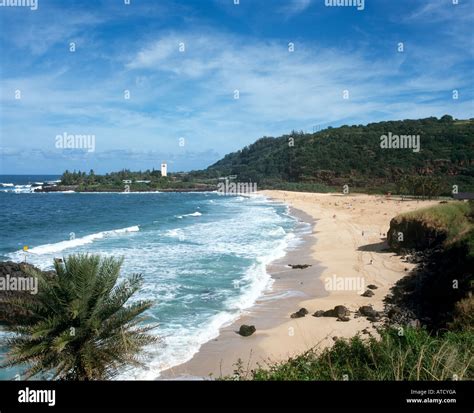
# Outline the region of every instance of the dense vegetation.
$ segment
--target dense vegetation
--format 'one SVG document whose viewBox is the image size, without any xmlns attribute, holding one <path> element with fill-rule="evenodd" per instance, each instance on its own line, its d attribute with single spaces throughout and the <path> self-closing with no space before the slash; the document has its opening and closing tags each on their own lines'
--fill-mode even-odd
<svg viewBox="0 0 474 413">
<path fill-rule="evenodd" d="M 229 154 L 205 170 L 171 174 L 167 177 L 161 177 L 160 171 L 155 170 L 140 172 L 125 170 L 100 176 L 91 172 L 64 172 L 61 181 L 62 186 L 75 186 L 77 191 L 124 191 L 124 180 L 132 180 L 130 191 L 181 189 L 216 189 L 219 178 L 235 175 L 240 182 L 256 182 L 261 189 L 270 188 L 289 190 L 321 192 L 340 191 L 344 185 L 348 185 L 351 191 L 361 191 L 371 193 L 389 192 L 427 197 L 452 194 L 454 184 L 460 192 L 474 191 L 474 120 L 456 120 L 447 115 L 439 119 L 433 117 L 425 119 L 382 122 L 377 123 L 329 128 L 313 134 L 296 132 L 276 138 L 264 137 L 236 152 Z M 390 132 L 394 135 L 419 135 L 421 151 L 415 152 L 411 149 L 381 149 L 381 135 L 386 135 Z M 136 180 L 149 180 L 151 183 L 137 183 Z"/>
<path fill-rule="evenodd" d="M 325 349 L 322 353 L 312 350 L 282 363 L 277 363 L 266 368 L 262 367 L 250 372 L 244 370 L 241 363 L 237 364 L 235 379 L 269 380 L 460 380 L 474 377 L 473 351 L 474 345 L 474 334 L 466 332 L 450 332 L 441 337 L 431 336 L 424 329 L 405 328 L 402 335 L 396 328 L 381 329 L 381 337 L 364 340 L 358 335 L 348 340 L 338 339 L 332 348 Z"/>
<path fill-rule="evenodd" d="M 388 315 L 384 326 L 378 329 L 380 337 L 364 339 L 359 335 L 348 340 L 338 339 L 332 347 L 318 353 L 316 348 L 285 362 L 261 366 L 252 371 L 246 371 L 241 361 L 237 362 L 234 379 L 239 380 L 456 380 L 474 380 L 474 299 L 472 295 L 474 260 L 474 202 L 453 202 L 401 215 L 392 220 L 388 238 L 392 248 L 416 259 L 418 264 L 414 271 L 399 281 L 386 299 Z M 415 327 L 390 315 L 391 311 L 395 314 L 413 314 L 413 319 L 421 323 L 421 327 Z M 403 233 L 402 241 L 396 235 Z"/>
<path fill-rule="evenodd" d="M 4 341 L 9 350 L 2 367 L 19 365 L 26 368 L 23 378 L 29 378 L 37 375 L 69 380 L 101 380 L 110 378 L 117 374 L 120 369 L 127 365 L 139 365 L 140 361 L 137 356 L 142 347 L 155 341 L 155 338 L 147 333 L 151 327 L 141 327 L 142 313 L 151 306 L 151 302 L 141 301 L 126 305 L 134 293 L 139 290 L 142 279 L 140 275 L 131 275 L 125 282 L 117 283 L 122 262 L 113 258 L 102 258 L 92 255 L 71 255 L 62 262 L 55 260 L 55 276 L 38 271 L 31 272 L 30 276 L 38 278 L 38 294 L 28 298 L 23 294 L 9 295 L 2 297 L 2 311 L 6 312 L 0 319 L 9 320 L 1 324 L 5 330 L 11 333 Z"/>
<path fill-rule="evenodd" d="M 71 172 L 66 169 L 61 178 L 61 189 L 66 189 L 63 187 L 73 187 L 76 191 L 99 192 L 105 191 L 122 192 L 126 190 L 133 191 L 175 190 L 186 189 L 200 190 L 201 189 L 215 189 L 207 184 L 209 183 L 204 179 L 197 181 L 193 180 L 189 175 L 184 173 L 178 174 L 171 174 L 166 177 L 162 177 L 160 171 L 152 170 L 133 172 L 129 170 L 124 170 L 103 175 L 96 175 L 92 169 L 89 173 L 78 171 Z M 123 181 L 131 181 L 126 183 Z"/>
<path fill-rule="evenodd" d="M 207 177 L 238 175 L 240 181 L 256 181 L 260 186 L 285 189 L 312 190 L 326 186 L 335 187 L 339 190 L 345 185 L 368 192 L 381 191 L 430 196 L 440 194 L 451 195 L 452 185 L 457 185 L 461 192 L 474 191 L 474 121 L 457 121 L 448 115 L 439 119 L 434 117 L 425 119 L 382 122 L 369 124 L 365 126 L 359 125 L 330 128 L 313 134 L 295 133 L 277 138 L 265 137 L 239 151 L 227 155 L 204 172 Z M 420 152 L 414 152 L 410 149 L 382 149 L 380 145 L 381 136 L 390 132 L 395 135 L 420 135 Z"/>
</svg>

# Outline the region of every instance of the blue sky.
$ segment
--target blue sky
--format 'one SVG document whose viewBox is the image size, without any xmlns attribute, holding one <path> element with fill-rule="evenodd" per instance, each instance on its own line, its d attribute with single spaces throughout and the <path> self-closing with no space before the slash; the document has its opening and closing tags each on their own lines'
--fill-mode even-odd
<svg viewBox="0 0 474 413">
<path fill-rule="evenodd" d="M 473 117 L 473 47 L 474 1 L 462 0 L 455 6 L 452 0 L 365 0 L 363 11 L 353 7 L 327 7 L 324 0 L 243 0 L 237 5 L 231 0 L 131 0 L 129 6 L 122 0 L 38 0 L 37 10 L 21 7 L 0 7 L 0 90 L 1 174 L 61 173 L 65 169 L 94 170 L 101 173 L 125 168 L 136 169 L 159 168 L 160 161 L 167 160 L 171 171 L 203 168 L 263 136 L 278 136 L 294 130 L 310 131 L 330 125 L 363 124 L 383 120 L 441 116 L 447 113 L 459 118 Z M 55 136 L 64 134 L 95 135 L 95 151 L 57 148 Z M 458 90 L 459 100 L 452 99 L 453 89 Z M 349 99 L 343 99 L 343 90 L 349 90 Z M 70 42 L 75 42 L 75 52 L 70 51 Z M 21 91 L 21 99 L 15 99 L 16 90 Z M 126 90 L 130 91 L 130 99 L 124 99 Z M 239 99 L 234 98 L 234 90 L 239 90 Z M 289 43 L 294 43 L 294 51 L 289 50 Z M 398 51 L 400 41 L 404 50 Z"/>
</svg>

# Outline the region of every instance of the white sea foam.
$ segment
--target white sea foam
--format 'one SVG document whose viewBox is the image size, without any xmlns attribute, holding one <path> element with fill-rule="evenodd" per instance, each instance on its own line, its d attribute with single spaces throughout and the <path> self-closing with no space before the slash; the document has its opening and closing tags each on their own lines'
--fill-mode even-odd
<svg viewBox="0 0 474 413">
<path fill-rule="evenodd" d="M 278 226 L 278 227 L 270 229 L 267 232 L 268 235 L 272 236 L 276 236 L 280 237 L 283 235 L 285 235 L 285 230 L 280 226 Z"/>
<path fill-rule="evenodd" d="M 231 324 L 239 318 L 244 310 L 250 308 L 264 292 L 270 290 L 273 280 L 266 270 L 267 264 L 285 255 L 285 248 L 294 235 L 290 232 L 280 241 L 275 249 L 269 254 L 258 257 L 257 262 L 247 270 L 242 280 L 234 285 L 246 284 L 240 288 L 241 292 L 239 296 L 227 300 L 226 304 L 227 310 L 219 312 L 200 324 L 192 327 L 175 325 L 155 332 L 161 339 L 161 345 L 157 347 L 156 345 L 150 346 L 146 349 L 144 356 L 146 360 L 147 369 L 129 369 L 121 374 L 117 379 L 131 379 L 152 380 L 159 376 L 162 371 L 189 361 L 198 352 L 202 345 L 218 337 L 220 329 Z"/>
<path fill-rule="evenodd" d="M 82 237 L 63 241 L 52 244 L 47 244 L 38 246 L 30 249 L 28 252 L 32 254 L 39 255 L 55 253 L 62 251 L 66 249 L 73 248 L 92 243 L 94 241 L 119 234 L 134 232 L 139 232 L 139 226 L 133 226 L 131 227 L 108 231 L 103 231 L 98 233 L 92 234 Z"/>
<path fill-rule="evenodd" d="M 202 216 L 202 213 L 201 213 L 197 211 L 196 212 L 188 214 L 183 215 L 186 216 L 190 216 L 195 217 Z"/>
<path fill-rule="evenodd" d="M 3 183 L 5 184 L 0 184 L 2 189 L 2 192 L 25 193 L 32 193 L 33 189 L 31 185 L 27 184 L 23 185 L 16 185 L 8 183 Z M 35 187 L 38 188 L 40 187 Z"/>
<path fill-rule="evenodd" d="M 245 286 L 241 289 L 242 293 L 240 296 L 228 300 L 228 306 L 232 308 L 237 308 L 240 310 L 244 310 L 254 305 L 258 298 L 266 291 L 271 290 L 274 280 L 266 269 L 267 265 L 276 260 L 285 256 L 287 247 L 296 236 L 292 233 L 288 233 L 269 254 L 261 256 L 257 258 L 257 263 L 249 268 L 241 281 Z"/>
<path fill-rule="evenodd" d="M 174 326 L 171 328 L 155 332 L 159 335 L 161 341 L 161 345 L 152 344 L 148 347 L 144 356 L 145 360 L 146 368 L 130 369 L 116 377 L 117 380 L 152 380 L 157 378 L 162 371 L 189 361 L 199 350 L 201 345 L 212 340 L 218 336 L 220 328 L 227 326 L 237 319 L 238 315 L 226 311 L 222 311 L 209 318 L 204 322 L 191 327 Z M 173 352 L 164 352 L 163 349 L 173 349 Z"/>
<path fill-rule="evenodd" d="M 204 343 L 218 337 L 220 329 L 234 322 L 266 292 L 271 291 L 273 280 L 266 268 L 269 263 L 284 256 L 288 247 L 297 238 L 293 232 L 286 233 L 283 227 L 276 224 L 283 218 L 272 208 L 246 210 L 239 206 L 238 213 L 229 215 L 228 219 L 220 223 L 195 221 L 191 226 L 169 230 L 164 234 L 171 237 L 178 237 L 183 234 L 195 242 L 193 253 L 197 255 L 201 253 L 200 246 L 205 249 L 205 253 L 217 256 L 224 254 L 251 258 L 256 261 L 245 271 L 240 279 L 232 281 L 236 293 L 224 299 L 224 307 L 222 311 L 194 324 L 188 320 L 180 324 L 168 325 L 156 331 L 161 340 L 160 345 L 149 346 L 144 353 L 147 369 L 128 369 L 118 379 L 155 379 L 164 370 L 189 361 Z M 196 274 L 196 269 L 191 268 L 184 272 L 185 262 L 177 269 L 181 276 Z M 180 298 L 181 303 L 192 302 L 192 293 Z M 261 198 L 253 202 L 262 202 Z M 233 200 L 231 204 L 241 202 Z M 175 254 L 181 254 L 178 249 Z"/>
<path fill-rule="evenodd" d="M 165 235 L 174 238 L 178 238 L 183 237 L 183 232 L 182 230 L 178 228 L 179 229 L 172 229 L 165 232 Z"/>
</svg>

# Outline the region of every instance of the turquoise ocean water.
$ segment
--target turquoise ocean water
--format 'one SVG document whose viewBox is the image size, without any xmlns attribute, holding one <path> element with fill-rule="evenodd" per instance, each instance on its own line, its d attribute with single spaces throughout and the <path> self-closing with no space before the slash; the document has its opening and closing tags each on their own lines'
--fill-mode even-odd
<svg viewBox="0 0 474 413">
<path fill-rule="evenodd" d="M 160 342 L 146 349 L 144 356 L 147 368 L 143 369 L 130 369 L 123 372 L 120 378 L 141 379 L 154 379 L 163 370 L 189 360 L 202 344 L 216 337 L 220 327 L 232 322 L 265 291 L 271 289 L 272 280 L 265 270 L 268 263 L 283 256 L 286 250 L 296 245 L 299 239 L 296 220 L 289 215 L 287 207 L 260 196 L 221 196 L 216 193 L 104 193 L 100 194 L 58 193 L 30 193 L 29 184 L 58 178 L 40 176 L 24 178 L 0 176 L 0 180 L 4 185 L 0 189 L 0 260 L 24 261 L 26 256 L 21 247 L 28 245 L 27 261 L 43 269 L 52 268 L 53 258 L 79 252 L 85 252 L 124 257 L 122 274 L 143 273 L 145 283 L 135 299 L 151 299 L 155 303 L 148 313 L 150 322 L 160 324 L 153 333 L 160 337 Z M 10 379 L 18 369 L 0 370 L 0 379 Z"/>
</svg>

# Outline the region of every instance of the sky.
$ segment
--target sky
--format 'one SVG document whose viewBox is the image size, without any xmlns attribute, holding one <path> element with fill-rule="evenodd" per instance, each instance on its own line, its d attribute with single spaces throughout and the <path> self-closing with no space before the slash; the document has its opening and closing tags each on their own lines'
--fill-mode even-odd
<svg viewBox="0 0 474 413">
<path fill-rule="evenodd" d="M 162 161 L 166 161 L 171 172 L 205 168 L 228 153 L 238 150 L 264 136 L 281 136 L 294 130 L 312 132 L 331 126 L 363 124 L 386 120 L 411 119 L 449 114 L 457 118 L 474 118 L 473 0 L 345 0 L 346 6 L 338 6 L 339 0 L 39 0 L 24 0 L 30 7 L 8 5 L 13 0 L 0 0 L 0 174 L 59 174 L 66 170 L 91 170 L 102 173 L 124 169 L 141 170 L 159 168 Z"/>
</svg>

